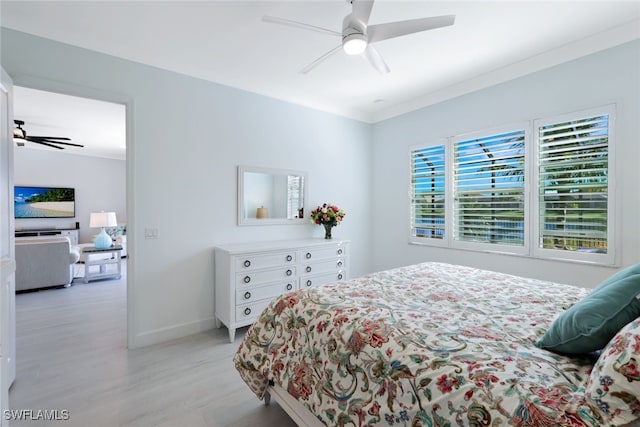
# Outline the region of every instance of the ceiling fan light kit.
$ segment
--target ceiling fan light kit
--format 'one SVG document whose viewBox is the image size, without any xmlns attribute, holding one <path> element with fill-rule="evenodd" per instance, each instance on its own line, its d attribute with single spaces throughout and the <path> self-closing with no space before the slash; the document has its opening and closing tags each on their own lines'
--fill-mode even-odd
<svg viewBox="0 0 640 427">
<path fill-rule="evenodd" d="M 366 50 L 367 46 L 367 42 L 366 37 L 362 34 L 355 33 L 344 37 L 342 47 L 346 54 L 351 55 L 357 55 L 362 54 Z"/>
<path fill-rule="evenodd" d="M 455 20 L 455 15 L 449 15 L 423 18 L 372 25 L 368 24 L 374 0 L 345 0 L 352 5 L 352 12 L 343 18 L 342 33 L 328 29 L 282 18 L 267 16 L 262 17 L 264 22 L 279 24 L 341 37 L 342 41 L 341 45 L 333 48 L 305 67 L 299 72 L 306 74 L 341 48 L 348 55 L 361 55 L 381 74 L 388 73 L 390 69 L 380 54 L 371 44 L 388 39 L 448 26 L 453 25 Z"/>
</svg>

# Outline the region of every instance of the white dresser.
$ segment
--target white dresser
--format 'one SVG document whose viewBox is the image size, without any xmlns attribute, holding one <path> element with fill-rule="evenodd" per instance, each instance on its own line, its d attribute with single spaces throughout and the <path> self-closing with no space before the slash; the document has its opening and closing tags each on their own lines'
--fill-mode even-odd
<svg viewBox="0 0 640 427">
<path fill-rule="evenodd" d="M 349 241 L 341 240 L 306 239 L 298 240 L 228 244 L 215 247 L 215 311 L 216 323 L 219 328 L 221 323 L 228 327 L 230 343 L 234 341 L 236 329 L 253 323 L 270 301 L 283 293 L 349 278 Z"/>
</svg>

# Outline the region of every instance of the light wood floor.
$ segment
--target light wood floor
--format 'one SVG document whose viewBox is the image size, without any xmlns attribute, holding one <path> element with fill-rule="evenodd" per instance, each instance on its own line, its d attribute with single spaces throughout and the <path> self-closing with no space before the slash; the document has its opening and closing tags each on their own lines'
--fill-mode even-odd
<svg viewBox="0 0 640 427">
<path fill-rule="evenodd" d="M 252 393 L 242 381 L 233 366 L 232 357 L 246 329 L 239 330 L 234 344 L 229 343 L 225 327 L 166 343 L 134 350 L 126 350 L 126 278 L 119 280 L 107 280 L 75 284 L 71 287 L 16 295 L 17 332 L 17 377 L 10 391 L 10 408 L 32 410 L 69 410 L 69 421 L 12 421 L 11 426 L 175 426 L 199 427 L 204 426 L 264 426 L 291 427 L 296 426 L 274 400 L 267 408 Z"/>
</svg>

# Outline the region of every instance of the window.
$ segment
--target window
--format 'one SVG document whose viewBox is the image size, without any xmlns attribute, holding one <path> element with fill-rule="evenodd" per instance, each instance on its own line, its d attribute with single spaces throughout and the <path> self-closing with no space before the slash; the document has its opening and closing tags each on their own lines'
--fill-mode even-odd
<svg viewBox="0 0 640 427">
<path fill-rule="evenodd" d="M 611 147 L 611 110 L 599 110 L 556 118 L 549 120 L 537 120 L 535 124 L 538 152 L 537 182 L 538 186 L 537 203 L 538 207 L 536 252 L 543 256 L 552 256 L 582 260 L 599 260 L 612 263 L 611 254 L 613 234 L 612 211 L 613 207 L 612 198 L 613 194 L 610 190 L 609 166 Z"/>
<path fill-rule="evenodd" d="M 472 250 L 486 250 L 548 258 L 611 264 L 615 263 L 614 203 L 612 182 L 614 105 L 596 109 L 542 119 L 519 125 L 447 138 L 434 145 L 411 148 L 411 227 L 410 242 L 441 245 Z"/>
<path fill-rule="evenodd" d="M 302 211 L 304 204 L 303 196 L 304 194 L 304 177 L 299 175 L 287 175 L 287 193 L 288 197 L 287 204 L 287 218 L 302 218 L 304 214 Z"/>
<path fill-rule="evenodd" d="M 475 135 L 453 138 L 454 200 L 454 241 L 459 242 L 474 242 L 492 245 L 500 244 L 524 246 L 525 180 L 525 129 L 517 129 L 484 136 Z"/>
<path fill-rule="evenodd" d="M 411 184 L 410 195 L 412 208 L 411 213 L 411 237 L 414 242 L 429 239 L 442 241 L 445 237 L 445 144 L 422 148 L 418 148 L 411 151 Z"/>
</svg>

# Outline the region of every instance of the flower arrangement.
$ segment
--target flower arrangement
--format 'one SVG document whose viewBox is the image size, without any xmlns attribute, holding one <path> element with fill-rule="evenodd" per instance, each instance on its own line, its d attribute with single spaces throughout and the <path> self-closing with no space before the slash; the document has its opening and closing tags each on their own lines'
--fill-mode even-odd
<svg viewBox="0 0 640 427">
<path fill-rule="evenodd" d="M 334 205 L 325 202 L 322 206 L 319 206 L 311 212 L 311 219 L 313 223 L 318 224 L 328 224 L 332 226 L 337 226 L 343 219 L 345 212 L 341 209 Z"/>
<path fill-rule="evenodd" d="M 345 215 L 345 212 L 337 206 L 325 202 L 322 206 L 319 206 L 311 212 L 311 222 L 325 227 L 325 239 L 331 239 L 331 228 L 338 225 L 343 219 Z"/>
</svg>

